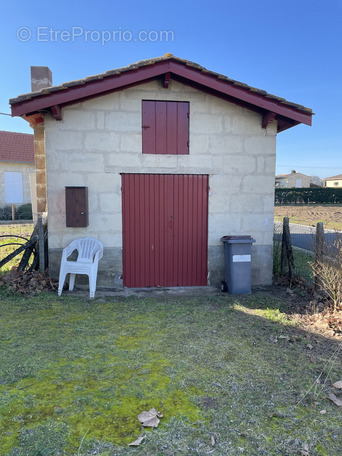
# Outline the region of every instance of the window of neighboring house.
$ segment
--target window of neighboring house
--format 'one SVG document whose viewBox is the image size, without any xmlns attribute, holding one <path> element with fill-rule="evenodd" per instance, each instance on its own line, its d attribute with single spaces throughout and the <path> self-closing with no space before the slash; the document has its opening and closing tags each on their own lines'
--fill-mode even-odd
<svg viewBox="0 0 342 456">
<path fill-rule="evenodd" d="M 296 179 L 296 188 L 302 188 L 302 179 Z"/>
<path fill-rule="evenodd" d="M 171 101 L 160 101 L 142 100 L 142 152 L 145 154 L 175 154 L 173 155 L 189 154 L 189 102 Z"/>
<path fill-rule="evenodd" d="M 339 182 L 334 182 L 334 186 L 339 186 Z"/>
<path fill-rule="evenodd" d="M 285 187 L 285 181 L 283 178 L 281 181 L 281 187 Z"/>
<path fill-rule="evenodd" d="M 5 202 L 10 204 L 14 204 L 23 203 L 23 191 L 22 172 L 4 172 L 5 192 Z"/>
</svg>

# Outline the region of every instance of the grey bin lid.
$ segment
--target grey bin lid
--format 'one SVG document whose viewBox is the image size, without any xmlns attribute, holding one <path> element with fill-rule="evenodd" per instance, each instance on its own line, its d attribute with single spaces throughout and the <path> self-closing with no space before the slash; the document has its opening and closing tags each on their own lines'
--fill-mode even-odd
<svg viewBox="0 0 342 456">
<path fill-rule="evenodd" d="M 253 243 L 257 241 L 250 236 L 248 235 L 236 235 L 234 236 L 223 236 L 220 240 L 221 242 L 226 243 L 231 243 L 229 244 L 238 243 Z"/>
</svg>

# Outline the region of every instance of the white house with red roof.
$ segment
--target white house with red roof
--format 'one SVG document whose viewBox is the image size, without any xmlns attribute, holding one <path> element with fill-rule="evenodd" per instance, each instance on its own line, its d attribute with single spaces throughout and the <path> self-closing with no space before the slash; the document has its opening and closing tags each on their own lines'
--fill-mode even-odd
<svg viewBox="0 0 342 456">
<path fill-rule="evenodd" d="M 220 238 L 225 235 L 252 236 L 256 241 L 252 248 L 252 285 L 266 285 L 272 282 L 274 183 L 277 134 L 301 123 L 310 125 L 313 113 L 310 109 L 208 70 L 198 64 L 167 54 L 162 57 L 141 61 L 126 67 L 56 86 L 32 87 L 32 92 L 10 100 L 13 116 L 21 116 L 34 126 L 38 211 L 48 213 L 49 247 L 49 271 L 54 276 L 58 275 L 62 250 L 71 240 L 83 236 L 97 237 L 104 245 L 104 256 L 99 265 L 98 284 L 108 286 L 141 287 L 218 285 L 224 278 L 224 249 Z M 43 81 L 51 81 L 51 73 L 47 67 L 38 67 Z M 248 254 L 236 260 L 250 261 Z"/>
<path fill-rule="evenodd" d="M 325 178 L 324 181 L 324 187 L 337 188 L 342 188 L 342 174 L 341 174 L 334 176 Z"/>
<path fill-rule="evenodd" d="M 32 134 L 28 134 L 5 131 L 0 131 L 0 208 L 11 205 L 19 206 L 31 202 L 30 185 L 30 174 L 35 174 L 34 138 Z"/>
</svg>

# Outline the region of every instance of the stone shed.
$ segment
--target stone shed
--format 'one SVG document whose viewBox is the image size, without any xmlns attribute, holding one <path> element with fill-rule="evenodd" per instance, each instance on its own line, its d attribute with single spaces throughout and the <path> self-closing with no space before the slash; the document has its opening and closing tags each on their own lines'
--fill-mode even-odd
<svg viewBox="0 0 342 456">
<path fill-rule="evenodd" d="M 144 61 L 83 79 L 45 88 L 10 100 L 13 115 L 24 117 L 34 128 L 37 175 L 37 195 L 39 212 L 48 212 L 49 266 L 51 275 L 58 275 L 61 251 L 72 239 L 83 236 L 94 236 L 104 243 L 104 256 L 100 263 L 98 285 L 114 287 L 141 287 L 218 285 L 224 277 L 223 245 L 219 239 L 224 235 L 251 235 L 256 241 L 252 248 L 252 285 L 270 284 L 272 277 L 272 255 L 274 188 L 277 133 L 301 123 L 311 125 L 312 111 L 308 109 L 206 69 L 197 64 L 167 54 L 162 57 Z M 45 82 L 52 75 L 46 67 Z"/>
</svg>

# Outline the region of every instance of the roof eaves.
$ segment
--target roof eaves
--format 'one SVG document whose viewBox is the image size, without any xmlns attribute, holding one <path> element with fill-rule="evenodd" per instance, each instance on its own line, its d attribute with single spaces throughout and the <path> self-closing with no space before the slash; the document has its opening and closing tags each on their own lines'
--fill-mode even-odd
<svg viewBox="0 0 342 456">
<path fill-rule="evenodd" d="M 85 78 L 64 83 L 60 85 L 21 95 L 15 98 L 9 100 L 11 105 L 24 102 L 36 97 L 43 97 L 49 94 L 54 93 L 76 87 L 80 87 L 86 84 L 112 77 L 118 76 L 127 72 L 138 70 L 139 68 L 155 64 L 159 62 L 170 60 L 183 64 L 188 67 L 205 74 L 228 83 L 233 86 L 240 88 L 270 100 L 275 101 L 281 104 L 308 114 L 313 115 L 312 110 L 296 103 L 290 102 L 283 98 L 270 94 L 264 90 L 258 89 L 247 84 L 232 79 L 221 74 L 210 71 L 198 64 L 193 62 L 176 57 L 171 54 L 167 54 L 164 56 L 151 59 L 143 60 L 125 67 L 120 68 L 107 71 L 107 72 L 91 76 Z"/>
</svg>

